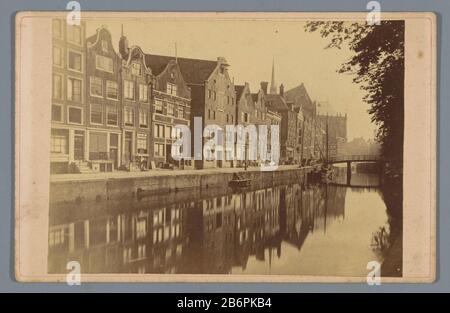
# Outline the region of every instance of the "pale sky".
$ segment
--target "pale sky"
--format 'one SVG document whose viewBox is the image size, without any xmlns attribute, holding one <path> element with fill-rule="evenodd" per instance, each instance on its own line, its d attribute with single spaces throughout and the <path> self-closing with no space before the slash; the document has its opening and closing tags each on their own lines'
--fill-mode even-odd
<svg viewBox="0 0 450 313">
<path fill-rule="evenodd" d="M 335 72 L 342 62 L 351 57 L 349 50 L 324 49 L 328 41 L 320 37 L 318 33 L 306 33 L 304 29 L 305 21 L 278 21 L 220 20 L 169 18 L 160 19 L 146 18 L 122 20 L 115 18 L 103 18 L 99 20 L 88 20 L 86 37 L 95 34 L 97 28 L 105 24 L 110 31 L 118 53 L 118 42 L 120 37 L 122 24 L 130 45 L 139 45 L 145 53 L 168 55 L 174 55 L 176 42 L 178 56 L 183 57 L 216 60 L 219 55 L 225 57 L 230 65 L 229 72 L 237 84 L 250 83 L 251 92 L 256 92 L 261 81 L 271 81 L 272 58 L 275 60 L 275 76 L 277 85 L 283 83 L 286 91 L 304 82 L 311 99 L 319 101 L 328 101 L 337 112 L 347 113 L 348 120 L 347 127 L 349 141 L 356 137 L 373 138 L 375 127 L 370 121 L 370 117 L 367 111 L 368 105 L 361 100 L 364 94 L 359 87 L 351 82 L 352 76 Z"/>
</svg>

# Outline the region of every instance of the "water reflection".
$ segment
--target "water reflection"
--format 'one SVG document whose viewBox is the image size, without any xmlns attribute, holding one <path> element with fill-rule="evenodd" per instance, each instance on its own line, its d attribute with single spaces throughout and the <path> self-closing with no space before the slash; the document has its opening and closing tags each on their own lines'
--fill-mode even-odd
<svg viewBox="0 0 450 313">
<path fill-rule="evenodd" d="M 378 191 L 373 189 L 355 189 L 332 185 L 305 186 L 298 184 L 289 184 L 264 189 L 235 192 L 228 190 L 215 190 L 180 192 L 175 195 L 150 197 L 140 200 L 127 200 L 52 206 L 50 216 L 49 249 L 49 272 L 54 273 L 65 273 L 67 261 L 80 261 L 82 273 L 172 273 L 267 274 L 337 275 L 344 276 L 367 275 L 366 262 L 373 260 L 382 260 L 383 256 L 373 249 L 373 234 L 382 227 L 388 230 L 386 208 Z"/>
<path fill-rule="evenodd" d="M 351 180 L 350 185 L 356 188 L 360 187 L 365 188 L 378 188 L 380 184 L 379 175 L 379 169 L 377 168 L 377 164 L 356 163 L 352 163 L 351 176 Z M 333 166 L 333 177 L 332 182 L 336 184 L 345 186 L 347 183 L 347 168 L 345 164 L 337 164 Z M 371 168 L 367 166 L 372 165 Z"/>
</svg>

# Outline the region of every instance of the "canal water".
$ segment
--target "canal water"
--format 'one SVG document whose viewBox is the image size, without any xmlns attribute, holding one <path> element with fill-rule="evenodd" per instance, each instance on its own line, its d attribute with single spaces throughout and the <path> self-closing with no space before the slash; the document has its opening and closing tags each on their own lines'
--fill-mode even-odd
<svg viewBox="0 0 450 313">
<path fill-rule="evenodd" d="M 389 231 L 388 216 L 383 198 L 378 188 L 355 188 L 330 184 L 307 185 L 295 183 L 254 190 L 233 190 L 225 188 L 184 191 L 175 194 L 150 196 L 142 199 L 122 199 L 118 201 L 106 201 L 52 205 L 50 211 L 49 252 L 49 273 L 66 273 L 66 262 L 77 261 L 81 264 L 81 273 L 143 273 L 236 274 L 294 274 L 320 276 L 367 276 L 367 263 L 374 260 L 382 263 L 384 258 L 384 238 Z M 377 186 L 376 175 L 355 173 L 351 176 L 360 186 L 365 183 L 369 186 Z M 335 176 L 335 182 L 339 182 L 341 174 Z"/>
</svg>

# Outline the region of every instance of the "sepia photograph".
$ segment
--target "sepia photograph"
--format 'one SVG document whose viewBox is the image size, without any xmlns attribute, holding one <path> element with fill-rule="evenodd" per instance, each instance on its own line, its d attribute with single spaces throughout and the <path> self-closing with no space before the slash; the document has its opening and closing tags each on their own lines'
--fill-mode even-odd
<svg viewBox="0 0 450 313">
<path fill-rule="evenodd" d="M 428 281 L 434 280 L 434 238 L 435 90 L 435 20 L 433 15 L 400 13 L 366 18 L 366 14 L 193 13 L 81 12 L 80 16 L 54 12 L 23 12 L 16 17 L 17 128 L 16 147 L 19 181 L 16 206 L 16 276 L 22 281 L 57 281 L 75 284 L 85 281 L 285 281 L 331 282 Z"/>
</svg>

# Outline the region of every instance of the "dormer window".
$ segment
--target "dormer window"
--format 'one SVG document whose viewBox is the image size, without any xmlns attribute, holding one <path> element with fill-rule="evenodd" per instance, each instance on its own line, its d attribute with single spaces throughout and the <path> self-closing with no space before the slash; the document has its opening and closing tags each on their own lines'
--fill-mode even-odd
<svg viewBox="0 0 450 313">
<path fill-rule="evenodd" d="M 133 75 L 140 76 L 142 72 L 141 65 L 142 64 L 136 63 L 132 63 L 131 70 L 131 71 Z"/>
<path fill-rule="evenodd" d="M 169 83 L 167 83 L 167 94 L 174 95 L 176 96 L 177 94 L 177 85 Z"/>
</svg>

